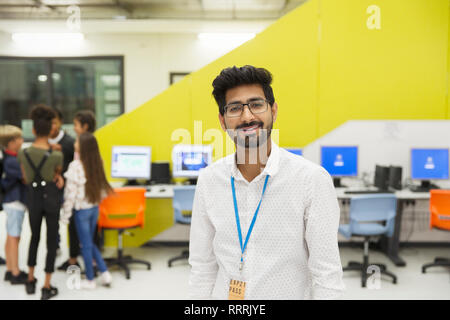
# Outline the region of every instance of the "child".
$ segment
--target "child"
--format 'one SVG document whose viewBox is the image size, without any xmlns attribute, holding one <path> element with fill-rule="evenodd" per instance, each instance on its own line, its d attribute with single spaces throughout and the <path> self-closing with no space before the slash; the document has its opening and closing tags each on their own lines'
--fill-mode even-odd
<svg viewBox="0 0 450 320">
<path fill-rule="evenodd" d="M 65 271 L 72 265 L 79 266 L 77 259 L 80 249 L 79 241 L 75 225 L 74 219 L 75 218 L 71 217 L 68 230 L 70 247 L 70 255 L 69 259 L 59 266 L 57 270 Z M 88 110 L 81 110 L 76 113 L 73 121 L 74 125 L 74 130 L 78 138 L 83 132 L 89 132 L 93 133 L 96 128 L 96 122 L 95 115 L 92 111 Z M 96 244 L 99 244 L 99 238 L 97 228 L 94 235 L 94 240 Z M 74 159 L 79 159 L 79 155 L 76 151 L 73 155 Z"/>
<path fill-rule="evenodd" d="M 96 127 L 96 123 L 95 114 L 90 110 L 81 110 L 75 114 L 74 121 L 74 130 L 78 137 L 81 133 L 87 132 L 91 132 L 92 133 L 95 131 Z"/>
<path fill-rule="evenodd" d="M 42 220 L 45 217 L 47 229 L 47 252 L 45 270 L 46 274 L 45 283 L 41 290 L 42 294 L 41 299 L 46 300 L 58 294 L 58 290 L 50 284 L 51 276 L 54 271 L 54 267 L 56 255 L 59 214 L 62 194 L 61 189 L 65 183 L 60 174 L 63 163 L 63 154 L 59 151 L 53 151 L 48 141 L 52 125 L 52 120 L 55 116 L 54 112 L 50 107 L 40 104 L 32 108 L 30 115 L 33 123 L 33 134 L 37 137 L 33 143 L 29 148 L 20 150 L 18 156 L 26 182 L 28 186 L 28 198 L 27 202 L 29 213 L 29 219 L 31 230 L 31 238 L 28 259 L 29 272 L 26 284 L 26 292 L 29 294 L 34 294 L 37 280 L 34 276 L 34 271 L 35 267 L 41 228 Z"/>
<path fill-rule="evenodd" d="M 4 279 L 12 284 L 25 284 L 28 274 L 20 270 L 18 264 L 18 254 L 19 244 L 23 221 L 26 209 L 26 188 L 24 183 L 21 169 L 17 158 L 17 154 L 21 148 L 23 141 L 21 129 L 15 126 L 9 125 L 4 125 L 0 133 L 0 143 L 3 148 L 3 175 L 1 181 L 1 187 L 4 193 L 3 201 L 3 208 L 7 215 L 7 238 L 5 248 L 7 269 Z"/>
<path fill-rule="evenodd" d="M 96 227 L 98 216 L 98 205 L 105 196 L 114 192 L 106 179 L 100 154 L 96 138 L 90 132 L 85 132 L 80 135 L 75 143 L 75 151 L 80 155 L 80 159 L 76 159 L 69 166 L 69 170 L 65 173 L 66 183 L 64 195 L 63 215 L 60 222 L 68 223 L 73 211 L 76 228 L 81 245 L 81 251 L 85 266 L 87 280 L 82 281 L 82 287 L 88 289 L 94 289 L 96 285 L 94 278 L 93 258 L 94 259 L 101 274 L 101 280 L 103 285 L 110 286 L 112 278 L 110 274 L 97 246 L 93 241 L 93 237 Z"/>
</svg>

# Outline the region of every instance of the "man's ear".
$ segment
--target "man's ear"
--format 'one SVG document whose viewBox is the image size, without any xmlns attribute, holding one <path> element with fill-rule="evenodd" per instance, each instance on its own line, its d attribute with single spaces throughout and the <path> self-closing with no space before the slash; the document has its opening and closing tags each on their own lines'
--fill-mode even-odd
<svg viewBox="0 0 450 320">
<path fill-rule="evenodd" d="M 224 116 L 223 116 L 219 113 L 218 115 L 221 126 L 224 131 L 228 130 L 226 129 L 225 120 Z"/>
<path fill-rule="evenodd" d="M 275 122 L 277 117 L 278 107 L 277 103 L 273 102 L 275 103 L 273 104 L 271 110 L 272 114 L 273 122 Z"/>
<path fill-rule="evenodd" d="M 89 128 L 87 123 L 83 124 L 81 126 L 84 132 L 87 132 Z"/>
</svg>

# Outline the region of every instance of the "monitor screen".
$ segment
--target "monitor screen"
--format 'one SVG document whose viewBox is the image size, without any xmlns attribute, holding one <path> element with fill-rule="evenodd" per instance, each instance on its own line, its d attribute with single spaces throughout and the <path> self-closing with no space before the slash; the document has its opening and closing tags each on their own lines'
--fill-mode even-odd
<svg viewBox="0 0 450 320">
<path fill-rule="evenodd" d="M 358 146 L 321 146 L 321 165 L 328 171 L 331 176 L 339 177 L 352 176 L 358 176 Z"/>
<path fill-rule="evenodd" d="M 286 148 L 286 150 L 294 154 L 302 156 L 302 149 L 298 148 Z"/>
<path fill-rule="evenodd" d="M 411 179 L 421 179 L 425 180 L 430 179 L 449 179 L 449 149 L 421 149 L 415 148 L 411 150 Z"/>
<path fill-rule="evenodd" d="M 112 151 L 111 176 L 114 178 L 141 179 L 150 179 L 151 175 L 151 147 L 131 146 L 113 146 Z"/>
<path fill-rule="evenodd" d="M 173 167 L 172 169 L 173 173 L 173 177 L 181 177 L 194 178 L 198 177 L 200 170 L 211 164 L 212 160 L 212 146 L 206 145 L 175 145 L 172 152 Z"/>
</svg>

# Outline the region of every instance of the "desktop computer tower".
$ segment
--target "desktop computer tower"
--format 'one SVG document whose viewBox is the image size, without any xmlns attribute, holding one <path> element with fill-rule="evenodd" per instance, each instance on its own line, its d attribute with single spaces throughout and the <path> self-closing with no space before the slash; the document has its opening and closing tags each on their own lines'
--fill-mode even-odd
<svg viewBox="0 0 450 320">
<path fill-rule="evenodd" d="M 402 167 L 394 166 L 390 166 L 389 169 L 389 187 L 390 187 L 397 190 L 401 190 L 402 188 Z"/>
<path fill-rule="evenodd" d="M 375 172 L 374 182 L 374 186 L 378 188 L 380 190 L 388 190 L 389 180 L 389 176 L 390 168 L 386 166 L 384 166 L 376 165 Z"/>
<path fill-rule="evenodd" d="M 170 171 L 169 162 L 152 162 L 151 165 L 151 179 L 148 181 L 150 185 L 157 184 L 170 184 L 172 180 L 172 177 Z"/>
</svg>

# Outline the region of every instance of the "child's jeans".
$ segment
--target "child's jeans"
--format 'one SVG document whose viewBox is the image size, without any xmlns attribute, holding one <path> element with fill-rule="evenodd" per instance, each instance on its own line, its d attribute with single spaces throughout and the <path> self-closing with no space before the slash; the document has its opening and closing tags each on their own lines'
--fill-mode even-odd
<svg viewBox="0 0 450 320">
<path fill-rule="evenodd" d="M 101 273 L 107 271 L 107 267 L 97 246 L 94 244 L 93 239 L 98 217 L 98 206 L 96 206 L 88 209 L 74 210 L 74 217 L 76 225 L 76 228 L 81 247 L 81 251 L 85 266 L 87 280 L 94 280 L 93 258 L 95 260 L 98 268 Z"/>
</svg>

